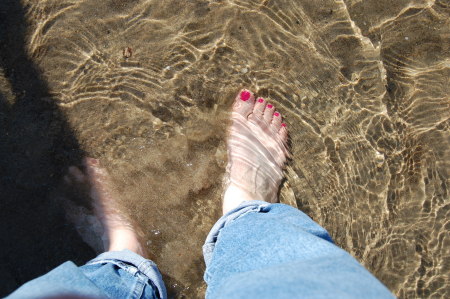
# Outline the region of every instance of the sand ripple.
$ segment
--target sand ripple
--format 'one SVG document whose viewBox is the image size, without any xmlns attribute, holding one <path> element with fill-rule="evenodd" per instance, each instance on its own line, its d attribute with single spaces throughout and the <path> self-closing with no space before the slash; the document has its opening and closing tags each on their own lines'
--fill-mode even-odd
<svg viewBox="0 0 450 299">
<path fill-rule="evenodd" d="M 447 1 L 412 0 L 324 1 L 127 1 L 26 1 L 25 5 L 29 24 L 26 47 L 28 55 L 39 68 L 48 85 L 51 100 L 63 111 L 83 150 L 108 164 L 128 212 L 134 215 L 148 233 L 148 245 L 174 293 L 191 297 L 200 296 L 204 290 L 202 279 L 203 264 L 200 245 L 220 212 L 221 178 L 226 163 L 224 141 L 228 110 L 236 92 L 244 86 L 269 99 L 286 117 L 290 131 L 293 159 L 287 170 L 287 181 L 282 190 L 282 201 L 297 206 L 330 231 L 335 241 L 367 267 L 399 297 L 448 297 L 449 231 L 450 95 L 450 7 Z M 131 58 L 123 57 L 123 48 L 132 48 Z M 1 90 L 4 95 L 9 91 L 4 83 Z"/>
</svg>

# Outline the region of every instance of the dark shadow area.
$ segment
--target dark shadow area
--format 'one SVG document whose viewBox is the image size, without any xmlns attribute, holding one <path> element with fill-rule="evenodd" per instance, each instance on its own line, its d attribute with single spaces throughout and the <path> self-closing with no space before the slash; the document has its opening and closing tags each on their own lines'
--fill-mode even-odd
<svg viewBox="0 0 450 299">
<path fill-rule="evenodd" d="M 79 165 L 83 154 L 64 116 L 49 93 L 48 88 L 39 71 L 27 55 L 25 49 L 26 41 L 25 37 L 27 26 L 25 18 L 25 8 L 16 0 L 2 0 L 0 4 L 0 65 L 16 99 L 13 103 L 8 103 L 6 96 L 0 93 L 0 271 L 0 297 L 6 295 L 25 282 L 43 274 L 67 260 L 80 264 L 93 257 L 94 253 L 81 239 L 72 226 L 66 223 L 63 209 L 52 197 L 69 165 Z"/>
</svg>

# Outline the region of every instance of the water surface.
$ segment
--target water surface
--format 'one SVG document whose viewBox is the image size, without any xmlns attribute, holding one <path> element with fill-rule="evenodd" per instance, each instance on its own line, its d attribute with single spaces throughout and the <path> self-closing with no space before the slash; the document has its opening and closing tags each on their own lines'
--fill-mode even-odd
<svg viewBox="0 0 450 299">
<path fill-rule="evenodd" d="M 21 146 L 3 148 L 3 153 L 32 151 L 37 173 L 48 168 L 46 157 L 67 143 L 70 150 L 58 150 L 66 154 L 51 165 L 56 170 L 59 161 L 75 162 L 74 153 L 100 158 L 112 174 L 125 209 L 142 227 L 147 235 L 147 246 L 164 275 L 171 293 L 190 298 L 201 297 L 204 291 L 201 245 L 211 226 L 220 215 L 221 180 L 226 162 L 225 136 L 229 109 L 235 95 L 243 86 L 269 99 L 286 118 L 290 134 L 293 157 L 286 170 L 287 179 L 281 191 L 281 200 L 304 211 L 330 232 L 336 243 L 354 256 L 383 282 L 396 295 L 403 298 L 449 297 L 449 236 L 450 92 L 450 5 L 447 1 L 401 0 L 287 1 L 174 1 L 22 0 L 19 6 L 10 0 L 0 5 L 4 17 L 1 74 L 2 113 L 0 123 L 7 127 L 8 140 Z M 42 201 L 52 207 L 62 172 L 52 172 L 44 182 L 17 171 L 13 181 L 2 178 L 11 198 L 18 195 L 9 189 L 21 187 L 29 196 L 37 189 L 42 190 Z M 26 91 L 35 89 L 26 85 L 30 72 L 16 65 L 28 66 L 38 73 L 42 91 L 32 98 Z M 81 263 L 94 253 L 78 241 L 67 256 Z M 7 292 L 31 277 L 21 271 L 9 270 Z M 45 123 L 41 140 L 29 131 L 38 119 L 56 119 L 60 121 Z M 27 265 L 12 261 L 12 250 L 4 250 L 1 263 L 13 270 Z M 49 262 L 35 263 L 34 273 L 41 273 L 61 259 L 49 257 Z M 10 243 L 10 247 L 27 254 L 34 245 Z M 31 226 L 19 232 L 18 237 L 34 233 Z M 10 209 L 21 209 L 13 199 L 8 199 Z M 63 122 L 67 128 L 62 134 L 54 132 Z M 52 148 L 36 149 L 41 143 L 52 144 Z M 56 232 L 53 240 L 64 240 Z M 43 113 L 33 110 L 39 104 Z M 45 219 L 34 219 L 44 226 Z M 31 141 L 19 142 L 27 135 Z M 27 109 L 19 101 L 25 98 Z"/>
</svg>

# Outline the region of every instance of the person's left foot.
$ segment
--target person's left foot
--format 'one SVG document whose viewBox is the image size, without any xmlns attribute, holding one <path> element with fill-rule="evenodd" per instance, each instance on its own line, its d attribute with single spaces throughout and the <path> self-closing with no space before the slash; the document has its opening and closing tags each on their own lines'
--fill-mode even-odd
<svg viewBox="0 0 450 299">
<path fill-rule="evenodd" d="M 90 195 L 95 214 L 102 224 L 104 231 L 103 242 L 104 240 L 104 247 L 106 251 L 118 251 L 127 249 L 144 256 L 144 251 L 143 247 L 139 241 L 137 233 L 135 229 L 125 215 L 120 212 L 117 201 L 112 193 L 111 180 L 106 170 L 100 166 L 100 162 L 92 158 L 85 158 L 83 162 L 85 169 L 85 173 L 75 166 L 70 166 L 68 176 L 65 177 L 67 183 L 79 183 L 90 185 Z"/>
</svg>

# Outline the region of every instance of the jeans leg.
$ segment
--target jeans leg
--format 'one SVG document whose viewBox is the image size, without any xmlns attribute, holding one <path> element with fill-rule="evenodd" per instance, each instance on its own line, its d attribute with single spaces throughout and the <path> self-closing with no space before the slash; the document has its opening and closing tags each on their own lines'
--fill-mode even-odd
<svg viewBox="0 0 450 299">
<path fill-rule="evenodd" d="M 155 263 L 135 253 L 128 250 L 104 252 L 80 268 L 86 276 L 100 288 L 106 292 L 110 298 L 159 298 L 163 299 L 167 298 L 165 286 L 160 273 Z"/>
<path fill-rule="evenodd" d="M 59 266 L 48 273 L 25 284 L 6 298 L 11 299 L 43 298 L 50 297 L 58 298 L 64 295 L 68 295 L 92 298 L 146 298 L 163 299 L 167 298 L 166 291 L 161 275 L 156 266 L 152 261 L 148 260 L 137 254 L 127 250 L 113 252 L 106 252 L 100 255 L 83 266 L 78 267 L 71 262 L 67 262 Z"/>
<path fill-rule="evenodd" d="M 209 234 L 203 248 L 205 260 L 207 267 L 204 278 L 208 285 L 207 298 L 341 298 L 393 298 L 392 294 L 374 277 L 352 257 L 333 243 L 328 233 L 310 218 L 299 210 L 283 204 L 271 204 L 259 201 L 247 201 L 225 215 L 218 221 Z"/>
</svg>

